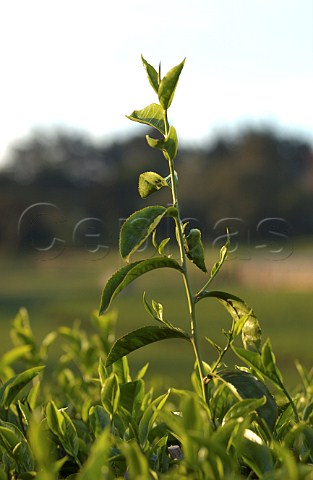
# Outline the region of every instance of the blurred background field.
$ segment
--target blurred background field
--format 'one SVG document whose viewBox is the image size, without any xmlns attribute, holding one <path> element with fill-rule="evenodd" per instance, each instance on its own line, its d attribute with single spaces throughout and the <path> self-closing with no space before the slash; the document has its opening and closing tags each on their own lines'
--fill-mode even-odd
<svg viewBox="0 0 313 480">
<path fill-rule="evenodd" d="M 83 328 L 90 330 L 89 313 L 98 309 L 102 288 L 113 271 L 121 265 L 117 251 L 113 251 L 101 261 L 92 261 L 81 254 L 70 252 L 50 261 L 45 261 L 33 255 L 16 258 L 1 258 L 2 272 L 0 286 L 0 315 L 1 319 L 0 348 L 1 354 L 10 348 L 9 329 L 10 322 L 22 305 L 28 309 L 35 336 L 39 341 L 50 331 L 64 325 L 72 325 L 74 320 L 79 319 Z M 293 275 L 303 274 L 303 278 L 313 274 L 313 269 L 309 262 L 303 264 L 304 245 L 295 245 L 293 255 L 281 262 L 266 260 L 259 254 L 247 261 L 231 258 L 225 265 L 223 271 L 212 286 L 214 290 L 223 289 L 241 297 L 253 308 L 261 323 L 264 341 L 269 336 L 279 364 L 289 385 L 295 386 L 298 381 L 294 360 L 298 359 L 309 369 L 312 364 L 312 337 L 313 281 L 300 285 L 292 280 Z M 151 272 L 131 285 L 117 297 L 112 307 L 118 311 L 117 335 L 123 334 L 137 327 L 153 323 L 142 305 L 142 295 L 145 290 L 148 300 L 154 299 L 164 304 L 166 318 L 179 327 L 188 328 L 187 308 L 180 275 L 167 269 L 160 272 Z M 130 363 L 134 372 L 149 361 L 149 379 L 164 387 L 189 385 L 193 356 L 190 345 L 182 341 L 171 340 L 162 342 L 142 349 L 130 355 Z M 204 339 L 206 335 L 218 342 L 224 342 L 222 331 L 230 326 L 230 318 L 221 305 L 212 298 L 198 303 L 200 339 L 204 358 L 207 362 L 215 358 L 211 348 Z M 201 275 L 192 267 L 192 278 L 195 289 L 201 285 Z M 207 254 L 212 263 L 217 259 L 218 251 L 212 248 Z M 307 260 L 313 252 L 311 248 L 305 255 Z M 227 360 L 231 366 L 234 360 L 230 355 Z"/>
</svg>

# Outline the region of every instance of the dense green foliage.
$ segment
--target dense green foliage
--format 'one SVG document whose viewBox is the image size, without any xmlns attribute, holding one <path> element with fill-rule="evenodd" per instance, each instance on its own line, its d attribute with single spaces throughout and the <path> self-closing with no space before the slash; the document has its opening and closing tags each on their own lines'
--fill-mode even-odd
<svg viewBox="0 0 313 480">
<path fill-rule="evenodd" d="M 156 128 L 163 138 L 146 137 L 149 146 L 162 152 L 168 164 L 170 174 L 165 177 L 153 171 L 140 174 L 139 191 L 142 199 L 162 189 L 171 191 L 172 202 L 165 207 L 158 205 L 147 206 L 128 217 L 120 230 L 120 253 L 126 264 L 117 270 L 106 283 L 102 295 L 99 314 L 91 315 L 92 331 L 83 329 L 75 322 L 72 328 L 62 326 L 47 334 L 39 344 L 34 337 L 26 310 L 22 308 L 12 323 L 11 334 L 13 348 L 4 354 L 0 361 L 0 371 L 3 382 L 0 391 L 0 480 L 27 479 L 47 480 L 66 479 L 70 480 L 151 479 L 235 479 L 245 478 L 309 480 L 313 475 L 313 374 L 297 364 L 302 385 L 295 395 L 289 392 L 277 363 L 269 340 L 262 342 L 260 325 L 253 310 L 238 296 L 223 291 L 210 289 L 227 258 L 230 241 L 229 235 L 213 268 L 207 268 L 200 230 L 188 226 L 181 218 L 174 161 L 178 148 L 177 135 L 167 116 L 184 62 L 171 69 L 164 77 L 142 58 L 151 85 L 158 96 L 159 104 L 154 103 L 141 110 L 134 111 L 128 118 Z M 186 294 L 189 330 L 176 327 L 167 317 L 162 304 L 143 295 L 143 305 L 154 322 L 115 339 L 116 314 L 109 310 L 112 302 L 125 288 L 149 272 L 159 272 L 160 268 L 169 270 L 182 279 Z M 130 370 L 126 355 L 140 348 L 165 339 L 169 341 L 174 338 L 188 342 L 194 353 L 194 366 L 191 390 L 170 388 L 156 396 L 152 388 L 147 388 L 145 377 L 148 366 L 144 366 L 134 375 Z M 210 337 L 206 337 L 207 343 L 216 353 L 215 360 L 209 364 L 203 360 L 198 337 L 197 304 L 212 300 L 218 301 L 230 315 L 231 327 L 223 332 L 225 343 L 221 346 Z M 136 260 L 132 258 L 150 236 L 155 250 L 154 256 Z M 193 292 L 189 267 L 197 267 L 205 277 L 202 287 Z M 175 234 L 171 237 L 158 238 L 159 228 L 166 217 L 173 222 Z M 227 355 L 231 350 L 240 363 L 235 369 L 226 367 Z M 53 365 L 48 361 L 51 349 L 62 349 Z M 178 251 L 174 249 L 168 250 L 176 240 Z"/>
<path fill-rule="evenodd" d="M 75 323 L 72 327 L 61 327 L 50 333 L 38 344 L 32 332 L 26 310 L 22 309 L 13 321 L 11 329 L 12 347 L 0 360 L 0 370 L 2 379 L 0 413 L 0 480 L 26 479 L 53 480 L 66 478 L 70 480 L 107 480 L 116 478 L 145 479 L 233 479 L 247 478 L 308 480 L 312 478 L 313 440 L 313 372 L 307 372 L 298 365 L 302 386 L 293 397 L 296 413 L 281 396 L 273 397 L 265 388 L 260 390 L 261 383 L 255 376 L 248 393 L 245 385 L 240 385 L 234 371 L 209 381 L 210 401 L 206 405 L 196 391 L 170 389 L 157 396 L 145 383 L 147 365 L 135 374 L 130 372 L 126 356 L 107 370 L 103 365 L 115 338 L 116 313 L 112 312 L 101 317 L 93 313 L 88 332 Z M 61 353 L 48 370 L 43 369 L 54 347 Z M 270 362 L 265 373 L 271 376 Z M 199 384 L 194 376 L 196 390 Z"/>
</svg>

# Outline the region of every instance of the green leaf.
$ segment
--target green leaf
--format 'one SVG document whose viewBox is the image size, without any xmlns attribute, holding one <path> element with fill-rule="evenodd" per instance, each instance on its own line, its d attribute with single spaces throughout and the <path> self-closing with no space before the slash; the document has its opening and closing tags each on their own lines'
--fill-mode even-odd
<svg viewBox="0 0 313 480">
<path fill-rule="evenodd" d="M 260 325 L 256 317 L 251 309 L 251 313 L 249 315 L 242 328 L 241 334 L 242 336 L 242 341 L 245 349 L 252 351 L 258 352 L 260 350 L 261 340 L 261 330 Z"/>
<path fill-rule="evenodd" d="M 171 239 L 170 238 L 170 237 L 163 239 L 159 245 L 158 244 L 156 238 L 156 231 L 155 229 L 152 235 L 152 243 L 154 247 L 159 254 L 163 256 L 165 255 L 164 251 L 166 246 Z M 171 213 L 172 212 L 168 210 L 168 215 L 173 216 L 175 216 Z M 173 206 L 172 208 L 174 208 Z"/>
<path fill-rule="evenodd" d="M 116 374 L 112 373 L 106 380 L 103 385 L 101 392 L 101 401 L 104 408 L 107 413 L 111 416 L 115 414 L 119 405 L 120 397 L 120 389 L 118 379 Z"/>
<path fill-rule="evenodd" d="M 147 73 L 149 81 L 156 94 L 158 94 L 159 82 L 159 77 L 158 73 L 153 66 L 148 63 L 141 54 L 141 57 L 142 61 Z"/>
<path fill-rule="evenodd" d="M 146 134 L 146 138 L 147 142 L 150 147 L 158 149 L 162 151 L 165 157 L 165 158 L 173 160 L 176 157 L 178 149 L 178 139 L 176 129 L 171 125 L 168 134 L 164 139 L 155 139 Z"/>
<path fill-rule="evenodd" d="M 275 466 L 272 450 L 268 446 L 263 444 L 261 438 L 255 434 L 252 430 L 246 429 L 245 432 L 243 442 L 242 440 L 238 447 L 238 452 L 245 462 L 257 476 L 257 478 L 263 478 L 263 474 L 270 471 L 272 476 Z"/>
<path fill-rule="evenodd" d="M 228 255 L 228 251 L 230 243 L 230 238 L 228 234 L 226 244 L 222 246 L 220 250 L 220 260 L 214 264 L 213 268 L 211 270 L 211 277 L 210 281 L 212 281 L 216 276 L 220 270 L 222 266 L 226 260 Z"/>
<path fill-rule="evenodd" d="M 170 393 L 170 389 L 169 391 L 155 399 L 146 409 L 140 421 L 139 426 L 139 439 L 141 446 L 145 446 L 146 443 L 153 424 L 157 417 L 159 411 L 161 411 L 167 400 Z"/>
<path fill-rule="evenodd" d="M 13 377 L 1 386 L 0 391 L 0 407 L 9 407 L 10 405 L 25 386 L 29 384 L 35 376 L 36 377 L 46 366 L 37 366 L 39 367 L 34 367 L 27 370 Z"/>
<path fill-rule="evenodd" d="M 165 111 L 170 107 L 172 102 L 179 78 L 179 77 L 184 66 L 185 58 L 180 64 L 172 68 L 162 79 L 158 89 L 158 95 L 160 103 Z"/>
<path fill-rule="evenodd" d="M 261 355 L 262 359 L 262 363 L 264 367 L 264 371 L 266 371 L 268 376 L 272 378 L 276 378 L 281 383 L 283 383 L 283 379 L 281 373 L 278 368 L 276 363 L 276 359 L 274 354 L 272 350 L 271 344 L 269 339 L 267 339 L 262 348 Z"/>
<path fill-rule="evenodd" d="M 123 267 L 114 273 L 112 277 L 108 281 L 104 289 L 102 294 L 100 310 L 99 315 L 102 315 L 109 307 L 111 302 L 114 298 L 129 282 L 124 286 L 123 284 L 126 277 L 129 272 L 137 265 L 142 263 L 142 261 L 137 261 Z"/>
<path fill-rule="evenodd" d="M 79 451 L 79 445 L 77 432 L 75 427 L 71 419 L 67 413 L 66 411 L 62 411 L 63 419 L 64 417 L 63 430 L 63 446 L 66 452 L 68 453 L 76 459 L 77 459 L 78 449 Z"/>
<path fill-rule="evenodd" d="M 105 429 L 100 433 L 95 442 L 91 446 L 89 455 L 86 461 L 76 477 L 75 476 L 76 480 L 91 480 L 111 478 L 108 458 L 112 447 L 112 443 L 109 430 Z"/>
<path fill-rule="evenodd" d="M 126 220 L 122 226 L 120 234 L 120 252 L 123 259 L 129 261 L 130 257 L 145 241 L 157 226 L 168 211 L 164 206 L 149 206 L 135 212 Z"/>
<path fill-rule="evenodd" d="M 143 299 L 144 307 L 151 317 L 167 326 L 167 327 L 172 328 L 176 328 L 171 323 L 163 319 L 163 305 L 160 303 L 153 300 L 152 299 L 151 306 L 147 301 L 145 296 L 145 292 L 144 291 Z"/>
<path fill-rule="evenodd" d="M 127 470 L 129 473 L 129 478 L 139 480 L 145 480 L 151 478 L 149 471 L 149 467 L 148 460 L 146 456 L 142 451 L 137 443 L 133 442 L 127 443 L 125 442 L 120 445 L 120 448 L 125 457 L 127 465 Z"/>
<path fill-rule="evenodd" d="M 0 444 L 10 457 L 16 462 L 17 468 L 20 474 L 30 471 L 34 471 L 35 465 L 33 455 L 28 443 L 26 439 L 20 430 L 15 425 L 8 422 L 1 422 L 0 431 Z"/>
<path fill-rule="evenodd" d="M 137 417 L 140 412 L 145 393 L 145 385 L 143 380 L 137 380 L 135 381 L 126 383 L 121 386 L 121 393 L 120 402 L 121 406 L 125 408 L 133 417 Z"/>
<path fill-rule="evenodd" d="M 158 252 L 160 255 L 164 255 L 164 251 L 166 246 L 170 240 L 170 237 L 163 239 L 159 245 L 158 248 Z"/>
<path fill-rule="evenodd" d="M 175 338 L 179 338 L 190 341 L 189 335 L 181 329 L 155 326 L 146 326 L 129 333 L 117 340 L 112 347 L 106 360 L 106 367 L 111 365 L 120 358 L 144 346 L 163 340 Z"/>
<path fill-rule="evenodd" d="M 182 268 L 176 260 L 166 257 L 157 257 L 132 263 L 123 267 L 119 270 L 110 278 L 105 287 L 102 294 L 100 310 L 100 315 L 104 313 L 109 307 L 112 301 L 116 296 L 120 292 L 133 281 L 142 275 L 153 270 L 166 267 L 175 269 L 182 272 Z"/>
<path fill-rule="evenodd" d="M 38 472 L 38 478 L 42 478 L 44 480 L 54 480 L 57 476 L 58 464 L 55 460 L 51 446 L 52 441 L 49 437 L 49 433 L 45 430 L 39 410 L 36 410 L 33 415 L 30 424 L 30 426 L 27 433 L 30 446 L 36 462 L 36 469 L 40 474 Z"/>
<path fill-rule="evenodd" d="M 2 355 L 0 362 L 0 368 L 10 365 L 20 358 L 22 358 L 33 350 L 33 349 L 32 345 L 28 344 L 24 344 L 26 345 L 20 345 L 15 347 L 11 349 L 7 352 Z"/>
<path fill-rule="evenodd" d="M 107 427 L 110 425 L 109 416 L 104 409 L 103 406 L 97 405 L 90 407 L 89 416 L 89 422 L 91 430 L 95 436 L 96 437 L 100 436 L 102 431 Z"/>
<path fill-rule="evenodd" d="M 119 384 L 124 384 L 131 381 L 130 371 L 128 362 L 127 357 L 123 357 L 117 361 L 113 366 L 112 372 L 116 374 Z"/>
<path fill-rule="evenodd" d="M 204 250 L 201 238 L 201 233 L 199 229 L 191 229 L 186 239 L 186 243 L 185 247 L 187 256 L 198 268 L 205 272 L 207 272 L 204 259 Z"/>
<path fill-rule="evenodd" d="M 141 198 L 145 198 L 164 187 L 168 187 L 168 184 L 164 178 L 157 173 L 153 172 L 145 172 L 139 175 L 139 179 L 138 190 Z"/>
<path fill-rule="evenodd" d="M 256 410 L 260 407 L 266 404 L 267 400 L 265 396 L 263 396 L 257 399 L 247 399 L 236 402 L 227 412 L 224 417 L 223 423 L 228 421 L 233 418 L 238 418 L 242 417 L 245 418 L 251 413 Z"/>
<path fill-rule="evenodd" d="M 70 455 L 77 459 L 78 450 L 79 448 L 78 437 L 76 429 L 71 419 L 67 413 L 63 410 L 58 410 L 54 402 L 50 401 L 47 405 L 46 409 L 46 413 L 47 423 L 50 430 L 57 436 L 65 451 Z"/>
<path fill-rule="evenodd" d="M 155 103 L 153 103 L 141 110 L 137 110 L 133 111 L 131 115 L 127 116 L 130 120 L 145 124 L 155 128 L 161 133 L 165 136 L 165 130 L 164 113 L 162 107 Z"/>
<path fill-rule="evenodd" d="M 261 340 L 261 329 L 258 321 L 253 311 L 241 298 L 223 291 L 206 291 L 206 290 L 196 295 L 196 300 L 198 301 L 204 298 L 211 298 L 209 297 L 217 298 L 230 314 L 235 322 L 239 321 L 245 316 L 247 318 L 243 326 L 240 321 L 240 327 L 242 327 L 242 338 L 245 348 L 252 351 L 259 351 Z"/>
<path fill-rule="evenodd" d="M 243 399 L 258 399 L 264 396 L 266 397 L 266 404 L 257 408 L 258 415 L 265 421 L 271 430 L 273 430 L 278 414 L 277 404 L 265 384 L 252 375 L 242 371 L 226 371 L 224 372 L 219 372 L 219 376 L 223 378 L 223 380 L 232 384 Z"/>
<path fill-rule="evenodd" d="M 252 351 L 237 347 L 232 346 L 234 353 L 242 360 L 256 371 L 261 377 L 263 376 L 267 378 L 273 382 L 277 386 L 281 389 L 283 382 L 281 373 L 278 368 L 276 364 L 276 360 L 271 348 L 270 342 L 268 339 L 264 344 L 262 348 L 261 354 L 257 352 Z"/>
</svg>

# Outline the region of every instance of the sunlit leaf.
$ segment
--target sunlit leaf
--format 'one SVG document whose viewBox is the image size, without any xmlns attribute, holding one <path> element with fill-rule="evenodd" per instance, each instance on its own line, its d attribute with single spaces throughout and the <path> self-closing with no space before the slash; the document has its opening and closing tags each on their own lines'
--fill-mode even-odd
<svg viewBox="0 0 313 480">
<path fill-rule="evenodd" d="M 225 245 L 222 246 L 220 250 L 220 258 L 218 262 L 216 262 L 211 270 L 211 281 L 214 279 L 222 267 L 227 258 L 228 254 L 228 251 L 230 243 L 230 238 L 228 234 L 227 235 L 227 239 Z"/>
<path fill-rule="evenodd" d="M 171 125 L 168 134 L 164 139 L 155 139 L 146 134 L 146 139 L 149 146 L 153 148 L 157 148 L 163 152 L 165 157 L 172 160 L 176 157 L 178 149 L 178 139 L 176 129 Z"/>
<path fill-rule="evenodd" d="M 73 422 L 65 410 L 59 409 L 55 405 L 54 401 L 50 401 L 47 405 L 46 410 L 47 418 L 47 422 L 50 429 L 58 438 L 64 449 L 68 454 L 72 456 L 76 459 L 77 457 L 79 447 L 78 438 L 77 432 Z"/>
<path fill-rule="evenodd" d="M 141 198 L 145 198 L 164 187 L 168 187 L 166 180 L 162 176 L 157 173 L 153 172 L 145 172 L 140 174 L 139 178 L 138 189 Z"/>
<path fill-rule="evenodd" d="M 159 82 L 159 77 L 158 73 L 153 66 L 148 63 L 141 54 L 141 57 L 142 61 L 147 73 L 149 81 L 156 94 L 158 94 Z"/>
<path fill-rule="evenodd" d="M 161 106 L 162 105 L 163 109 L 167 110 L 170 106 L 172 102 L 179 78 L 179 77 L 184 66 L 185 58 L 180 64 L 174 67 L 170 70 L 167 73 L 162 79 L 158 89 L 158 95 Z"/>
<path fill-rule="evenodd" d="M 89 455 L 86 461 L 81 469 L 78 474 L 75 478 L 77 480 L 91 480 L 111 478 L 108 459 L 111 449 L 112 441 L 111 443 L 110 433 L 108 429 L 104 429 L 98 436 L 95 442 L 91 446 Z"/>
<path fill-rule="evenodd" d="M 223 422 L 226 422 L 233 418 L 238 418 L 242 417 L 244 418 L 257 409 L 265 404 L 266 404 L 267 400 L 265 396 L 263 396 L 257 399 L 247 399 L 236 402 L 227 412 L 224 417 Z"/>
<path fill-rule="evenodd" d="M 119 404 L 120 398 L 120 389 L 118 379 L 116 374 L 112 373 L 105 381 L 102 387 L 101 392 L 101 401 L 104 408 L 107 413 L 111 416 L 116 412 Z"/>
<path fill-rule="evenodd" d="M 117 340 L 112 347 L 106 360 L 106 367 L 108 367 L 120 358 L 149 344 L 168 339 L 179 338 L 190 341 L 189 335 L 181 329 L 155 326 L 146 326 L 129 333 Z"/>
<path fill-rule="evenodd" d="M 31 382 L 33 378 L 37 376 L 46 366 L 37 366 L 39 367 L 34 367 L 24 371 L 21 373 L 13 377 L 1 386 L 0 391 L 0 407 L 8 407 L 12 403 L 23 388 Z"/>
<path fill-rule="evenodd" d="M 152 426 L 157 416 L 159 411 L 161 411 L 167 400 L 171 391 L 166 392 L 166 393 L 161 395 L 154 400 L 148 407 L 145 411 L 139 424 L 139 440 L 141 445 L 144 446 L 147 440 Z"/>
<path fill-rule="evenodd" d="M 16 425 L 10 422 L 6 422 L 1 420 L 0 423 L 0 445 L 6 452 L 10 458 L 14 459 L 19 469 L 20 473 L 26 472 L 34 469 L 34 461 L 33 454 L 28 443 L 28 442 L 23 433 Z"/>
<path fill-rule="evenodd" d="M 237 347 L 231 346 L 236 355 L 241 359 L 247 364 L 254 369 L 259 373 L 261 377 L 263 376 L 271 380 L 274 384 L 280 388 L 282 388 L 282 376 L 276 364 L 276 360 L 271 348 L 270 342 L 268 339 L 264 344 L 262 348 L 261 353 L 256 352 Z"/>
<path fill-rule="evenodd" d="M 195 299 L 198 301 L 204 298 L 217 298 L 230 314 L 234 321 L 240 321 L 244 316 L 246 319 L 243 325 L 239 325 L 242 329 L 242 338 L 245 348 L 252 351 L 259 351 L 261 342 L 261 329 L 258 320 L 253 311 L 241 298 L 223 291 L 203 291 Z"/>
<path fill-rule="evenodd" d="M 166 267 L 175 269 L 182 272 L 182 268 L 176 260 L 166 257 L 157 257 L 132 263 L 123 267 L 119 270 L 110 278 L 105 287 L 102 294 L 100 310 L 100 314 L 104 313 L 109 307 L 112 301 L 116 296 L 120 292 L 133 281 L 142 275 L 153 270 Z"/>
<path fill-rule="evenodd" d="M 141 110 L 137 110 L 133 111 L 131 115 L 127 116 L 130 120 L 145 124 L 155 128 L 161 133 L 165 136 L 165 130 L 164 113 L 162 108 L 159 104 L 153 103 Z"/>
<path fill-rule="evenodd" d="M 207 273 L 204 257 L 204 250 L 201 238 L 201 233 L 199 229 L 191 229 L 189 233 L 186 237 L 186 243 L 185 247 L 187 256 L 198 268 Z"/>
<path fill-rule="evenodd" d="M 149 465 L 147 457 L 145 456 L 140 447 L 137 443 L 127 443 L 125 442 L 121 444 L 120 448 L 126 460 L 127 467 L 129 474 L 129 478 L 134 479 L 142 480 L 152 478 L 149 474 Z"/>
</svg>

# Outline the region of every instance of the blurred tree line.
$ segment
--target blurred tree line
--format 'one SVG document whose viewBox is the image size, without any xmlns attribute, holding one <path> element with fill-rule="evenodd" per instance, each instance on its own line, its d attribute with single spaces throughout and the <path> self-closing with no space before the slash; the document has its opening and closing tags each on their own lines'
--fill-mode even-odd
<svg viewBox="0 0 313 480">
<path fill-rule="evenodd" d="M 120 223 L 132 212 L 154 202 L 166 203 L 171 201 L 169 189 L 165 189 L 146 200 L 142 200 L 137 193 L 138 175 L 144 171 L 154 171 L 167 176 L 167 164 L 159 152 L 148 147 L 143 136 L 99 144 L 82 135 L 59 131 L 52 134 L 37 133 L 27 140 L 19 142 L 11 151 L 9 162 L 0 172 L 0 247 L 10 252 L 61 250 L 65 248 L 85 248 L 95 252 L 100 244 L 103 249 L 117 246 Z M 190 218 L 190 225 L 200 222 L 202 226 L 204 241 L 211 241 L 228 226 L 231 230 L 242 226 L 244 238 L 264 235 L 270 228 L 270 222 L 262 232 L 263 219 L 284 219 L 284 228 L 294 235 L 313 234 L 313 148 L 306 142 L 297 138 L 282 137 L 269 130 L 247 130 L 232 138 L 223 135 L 201 148 L 181 148 L 176 161 L 183 218 Z"/>
</svg>

